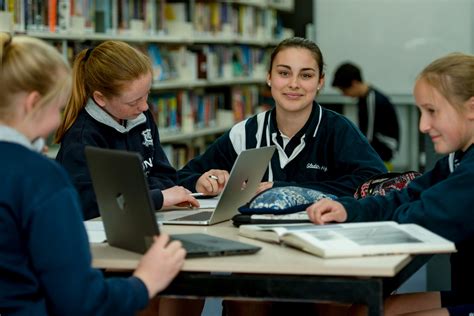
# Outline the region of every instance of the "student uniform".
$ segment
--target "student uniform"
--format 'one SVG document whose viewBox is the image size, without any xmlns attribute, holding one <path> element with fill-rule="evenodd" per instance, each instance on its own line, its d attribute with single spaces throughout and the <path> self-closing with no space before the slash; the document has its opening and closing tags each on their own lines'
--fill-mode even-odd
<svg viewBox="0 0 474 316">
<path fill-rule="evenodd" d="M 452 306 L 447 308 L 450 316 L 473 316 L 474 314 L 474 304 L 464 304 L 466 305 L 462 305 Z"/>
<path fill-rule="evenodd" d="M 373 175 L 386 172 L 384 164 L 359 130 L 345 117 L 322 107 L 314 102 L 311 115 L 303 128 L 290 140 L 279 131 L 276 122 L 276 108 L 258 114 L 233 126 L 231 130 L 219 138 L 208 148 L 204 154 L 193 159 L 182 169 L 178 171 L 178 182 L 191 190 L 195 189 L 196 182 L 202 174 L 210 169 L 221 169 L 230 171 L 239 153 L 246 149 L 274 145 L 277 149 L 264 176 L 263 181 L 273 181 L 275 186 L 285 186 L 294 185 L 318 190 L 339 196 L 353 195 L 358 185 Z"/>
<path fill-rule="evenodd" d="M 85 219 L 95 218 L 99 216 L 98 208 L 94 191 L 85 158 L 84 149 L 86 145 L 98 147 L 131 151 L 140 153 L 143 159 L 143 169 L 147 176 L 152 199 L 156 209 L 162 208 L 163 198 L 161 190 L 174 186 L 177 180 L 176 171 L 170 164 L 161 146 L 157 127 L 150 111 L 146 111 L 133 120 L 126 120 L 124 126 L 120 124 L 90 99 L 86 106 L 79 114 L 77 119 L 64 136 L 56 160 L 62 164 L 70 175 L 74 184 L 80 195 Z"/>
<path fill-rule="evenodd" d="M 363 134 L 368 138 L 369 142 L 382 159 L 387 162 L 391 160 L 399 147 L 399 126 L 396 112 L 394 106 L 384 94 L 372 87 L 369 87 L 369 91 L 367 95 L 358 99 L 358 111 L 359 127 Z"/>
<path fill-rule="evenodd" d="M 137 311 L 144 308 L 148 301 L 148 292 L 143 282 L 135 277 L 105 280 L 101 272 L 91 267 L 91 256 L 86 232 L 83 224 L 78 195 L 67 174 L 57 163 L 31 150 L 31 145 L 25 137 L 14 130 L 0 125 L 0 227 L 0 315 L 132 315 Z"/>
<path fill-rule="evenodd" d="M 465 152 L 459 151 L 439 160 L 432 170 L 413 180 L 406 189 L 394 192 L 384 197 L 379 196 L 366 198 L 357 201 L 347 198 L 338 199 L 347 209 L 348 221 L 355 222 L 368 221 L 391 220 L 401 223 L 416 223 L 456 243 L 457 252 L 451 255 L 451 292 L 442 292 L 443 306 L 449 306 L 474 303 L 474 297 L 472 287 L 474 283 L 474 271 L 471 266 L 474 261 L 474 196 L 473 192 L 474 184 L 474 144 Z"/>
</svg>

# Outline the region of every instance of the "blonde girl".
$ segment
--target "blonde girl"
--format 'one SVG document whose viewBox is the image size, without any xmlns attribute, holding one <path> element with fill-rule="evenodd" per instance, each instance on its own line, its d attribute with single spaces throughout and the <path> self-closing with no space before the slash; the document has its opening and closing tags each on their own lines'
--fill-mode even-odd
<svg viewBox="0 0 474 316">
<path fill-rule="evenodd" d="M 451 291 L 443 292 L 420 293 L 390 297 L 386 303 L 386 315 L 439 315 L 470 315 L 474 313 L 474 297 L 471 292 L 474 281 L 474 272 L 472 268 L 474 237 L 474 213 L 472 209 L 474 198 L 472 193 L 474 183 L 474 55 L 455 53 L 435 60 L 421 72 L 415 84 L 414 93 L 416 104 L 421 114 L 419 125 L 420 131 L 431 138 L 436 152 L 447 156 L 438 161 L 433 169 L 415 180 L 404 190 L 391 193 L 386 196 L 369 197 L 358 201 L 344 197 L 336 201 L 323 200 L 314 204 L 307 209 L 308 214 L 313 222 L 320 224 L 331 222 L 392 220 L 402 223 L 416 223 L 456 243 L 457 253 L 451 254 Z"/>
<path fill-rule="evenodd" d="M 59 126 L 61 111 L 68 99 L 71 89 L 71 79 L 70 68 L 59 53 L 51 46 L 40 40 L 23 36 L 14 37 L 0 32 L 0 84 L 1 88 L 0 99 L 0 304 L 0 315 L 131 315 L 147 306 L 148 300 L 166 287 L 178 273 L 184 262 L 185 252 L 178 241 L 169 243 L 168 235 L 160 235 L 141 261 L 131 277 L 105 280 L 102 272 L 92 268 L 88 239 L 83 225 L 79 197 L 66 172 L 57 163 L 36 152 L 43 147 L 37 143 Z"/>
</svg>

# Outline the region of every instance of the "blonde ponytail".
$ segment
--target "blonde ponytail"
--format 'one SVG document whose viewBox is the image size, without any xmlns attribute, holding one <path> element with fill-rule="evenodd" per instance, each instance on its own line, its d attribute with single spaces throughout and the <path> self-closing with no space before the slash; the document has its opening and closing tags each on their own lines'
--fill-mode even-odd
<svg viewBox="0 0 474 316">
<path fill-rule="evenodd" d="M 152 73 L 152 67 L 148 56 L 124 42 L 118 41 L 106 41 L 92 49 L 85 49 L 78 54 L 73 65 L 73 92 L 65 110 L 63 120 L 57 130 L 55 137 L 55 142 L 60 143 L 68 129 L 72 126 L 80 112 L 85 106 L 88 100 L 92 95 L 94 91 L 99 91 L 107 98 L 119 96 L 127 82 L 135 80 L 148 73 Z"/>
</svg>

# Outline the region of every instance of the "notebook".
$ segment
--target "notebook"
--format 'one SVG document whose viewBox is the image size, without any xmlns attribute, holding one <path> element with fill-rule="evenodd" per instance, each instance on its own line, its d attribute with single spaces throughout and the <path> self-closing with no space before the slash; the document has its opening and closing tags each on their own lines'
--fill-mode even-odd
<svg viewBox="0 0 474 316">
<path fill-rule="evenodd" d="M 215 208 L 211 209 L 201 209 L 194 211 L 177 211 L 161 212 L 157 214 L 159 222 L 165 224 L 206 225 L 211 225 L 231 219 L 235 215 L 239 214 L 238 208 L 251 200 L 254 196 L 258 186 L 261 181 L 273 154 L 275 150 L 275 146 L 264 147 L 245 150 L 240 153 L 237 158 L 230 173 L 229 178 L 216 204 Z M 206 199 L 201 201 L 205 203 Z"/>
<path fill-rule="evenodd" d="M 144 254 L 151 244 L 154 236 L 160 233 L 149 193 L 148 186 L 141 164 L 142 158 L 138 153 L 98 148 L 87 146 L 85 150 L 86 157 L 96 196 L 99 209 L 103 223 L 107 242 L 112 246 L 121 248 Z M 170 236 L 174 240 L 180 240 L 187 252 L 187 258 L 256 253 L 260 247 L 213 236 L 205 234 L 181 234 Z"/>
</svg>

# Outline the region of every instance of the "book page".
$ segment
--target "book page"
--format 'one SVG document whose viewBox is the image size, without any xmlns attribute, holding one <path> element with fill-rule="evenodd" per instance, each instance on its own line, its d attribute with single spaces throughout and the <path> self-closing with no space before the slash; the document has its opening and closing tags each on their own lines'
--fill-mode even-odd
<svg viewBox="0 0 474 316">
<path fill-rule="evenodd" d="M 258 239 L 265 241 L 276 242 L 280 242 L 280 237 L 284 235 L 294 233 L 298 233 L 315 230 L 315 229 L 324 230 L 337 225 L 333 225 L 317 226 L 311 223 L 307 224 L 303 223 L 301 224 L 288 224 L 284 225 L 280 224 L 273 224 L 251 225 L 241 225 L 239 228 L 239 234 L 246 237 Z"/>
<path fill-rule="evenodd" d="M 248 226 L 255 226 L 258 230 L 265 231 L 274 231 L 281 235 L 287 233 L 293 232 L 312 231 L 317 231 L 321 230 L 323 231 L 329 228 L 333 228 L 339 225 L 333 225 L 317 226 L 311 223 L 306 224 L 288 224 L 284 225 L 280 224 L 276 224 L 254 225 L 245 225 Z"/>
<path fill-rule="evenodd" d="M 313 237 L 327 242 L 347 239 L 355 243 L 360 246 L 375 245 L 385 245 L 405 243 L 423 243 L 423 241 L 396 227 L 381 224 L 369 227 L 347 227 L 338 230 L 336 227 L 331 227 L 331 230 L 314 230 L 306 232 Z"/>
<path fill-rule="evenodd" d="M 281 238 L 285 243 L 322 257 L 344 257 L 389 254 L 432 253 L 443 253 L 456 251 L 453 243 L 433 233 L 422 227 L 415 224 L 404 224 L 400 225 L 394 222 L 373 222 L 369 223 L 353 223 L 336 225 L 320 226 L 327 229 L 312 229 L 289 232 L 285 233 Z"/>
<path fill-rule="evenodd" d="M 84 223 L 88 237 L 90 243 L 100 243 L 105 241 L 106 237 L 104 229 L 103 222 L 99 220 L 88 220 L 90 221 L 85 221 Z"/>
</svg>

